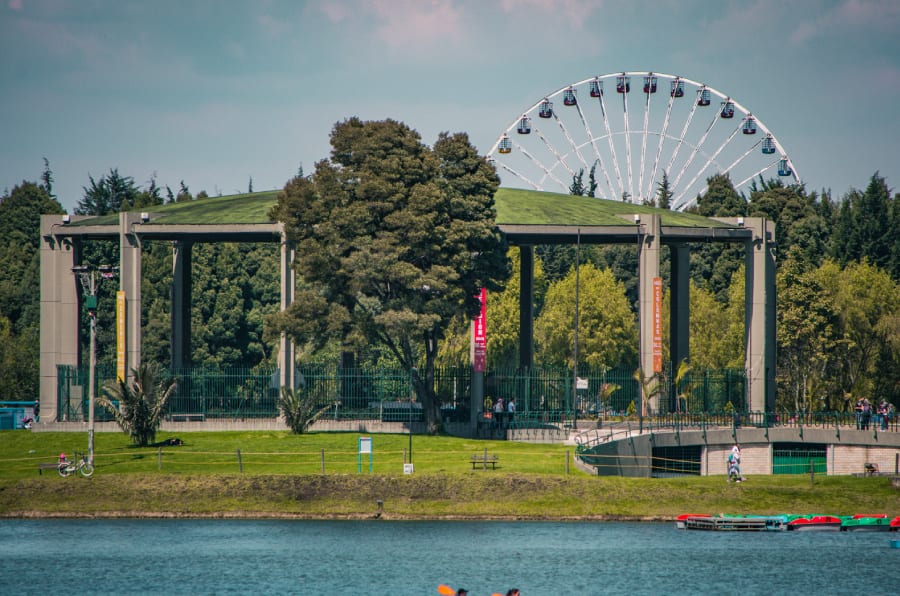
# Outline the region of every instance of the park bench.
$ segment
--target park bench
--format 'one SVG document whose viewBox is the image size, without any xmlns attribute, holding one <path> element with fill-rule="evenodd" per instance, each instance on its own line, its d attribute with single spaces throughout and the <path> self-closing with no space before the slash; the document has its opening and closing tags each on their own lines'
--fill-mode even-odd
<svg viewBox="0 0 900 596">
<path fill-rule="evenodd" d="M 38 466 L 39 475 L 43 475 L 42 474 L 44 470 L 58 470 L 59 466 L 59 462 L 55 462 L 53 463 L 39 463 Z"/>
<path fill-rule="evenodd" d="M 867 476 L 878 475 L 879 472 L 877 463 L 865 463 L 865 475 Z"/>
<path fill-rule="evenodd" d="M 199 413 L 182 413 L 178 414 L 171 414 L 169 419 L 173 422 L 181 422 L 194 421 L 201 422 L 205 421 L 205 414 Z"/>
<path fill-rule="evenodd" d="M 470 463 L 472 464 L 472 469 L 475 470 L 477 466 L 481 466 L 482 469 L 486 470 L 489 465 L 491 469 L 495 469 L 499 462 L 499 457 L 495 454 L 489 455 L 485 454 L 473 454 L 470 459 Z"/>
</svg>

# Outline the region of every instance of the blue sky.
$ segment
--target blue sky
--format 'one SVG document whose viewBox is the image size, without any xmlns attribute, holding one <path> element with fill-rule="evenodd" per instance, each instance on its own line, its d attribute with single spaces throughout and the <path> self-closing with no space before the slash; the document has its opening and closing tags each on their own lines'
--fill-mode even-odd
<svg viewBox="0 0 900 596">
<path fill-rule="evenodd" d="M 810 190 L 830 189 L 838 199 L 851 188 L 864 188 L 877 169 L 892 188 L 900 188 L 900 4 L 895 0 L 720 0 L 326 0 L 309 2 L 281 0 L 0 0 L 0 191 L 41 176 L 44 156 L 50 161 L 60 202 L 71 211 L 84 192 L 82 188 L 114 167 L 144 187 L 155 174 L 158 184 L 177 190 L 180 181 L 212 195 L 245 192 L 252 176 L 254 190 L 280 188 L 302 166 L 308 174 L 329 152 L 328 135 L 334 123 L 349 117 L 399 119 L 418 131 L 429 145 L 441 131 L 466 132 L 484 154 L 511 122 L 543 96 L 588 77 L 622 71 L 657 71 L 704 82 L 746 106 L 777 136 Z"/>
</svg>

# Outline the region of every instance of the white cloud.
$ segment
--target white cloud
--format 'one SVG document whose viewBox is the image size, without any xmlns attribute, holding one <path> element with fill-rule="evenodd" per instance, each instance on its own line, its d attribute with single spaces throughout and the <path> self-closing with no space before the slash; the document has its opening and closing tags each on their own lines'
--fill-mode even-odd
<svg viewBox="0 0 900 596">
<path fill-rule="evenodd" d="M 273 37 L 277 39 L 282 37 L 290 32 L 291 28 L 288 22 L 277 19 L 267 14 L 263 14 L 256 18 L 257 22 L 267 36 Z"/>
<path fill-rule="evenodd" d="M 388 45 L 396 47 L 421 44 L 436 45 L 448 40 L 459 41 L 463 34 L 461 11 L 454 7 L 452 0 L 433 0 L 426 2 L 415 0 L 372 0 L 372 4 L 377 13 L 384 21 L 378 28 L 378 35 Z"/>
<path fill-rule="evenodd" d="M 813 39 L 829 37 L 835 34 L 847 35 L 849 29 L 859 29 L 884 32 L 894 35 L 900 26 L 900 3 L 895 0 L 845 0 L 836 6 L 824 11 L 815 19 L 802 22 L 796 27 L 791 36 L 791 43 L 802 44 Z"/>
<path fill-rule="evenodd" d="M 580 24 L 595 11 L 603 7 L 604 0 L 502 0 L 501 5 L 505 12 L 512 13 L 537 9 L 549 14 L 558 15 L 575 24 L 580 28 Z"/>
</svg>

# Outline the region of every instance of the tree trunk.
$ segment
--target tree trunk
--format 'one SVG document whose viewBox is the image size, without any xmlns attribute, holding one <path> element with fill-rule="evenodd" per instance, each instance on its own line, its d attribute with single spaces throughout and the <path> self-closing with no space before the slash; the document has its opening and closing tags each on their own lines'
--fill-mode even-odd
<svg viewBox="0 0 900 596">
<path fill-rule="evenodd" d="M 437 342 L 429 338 L 426 341 L 424 377 L 419 376 L 418 372 L 413 373 L 415 385 L 422 404 L 428 433 L 434 435 L 439 433 L 443 424 L 439 400 L 435 392 L 435 366 Z"/>
</svg>

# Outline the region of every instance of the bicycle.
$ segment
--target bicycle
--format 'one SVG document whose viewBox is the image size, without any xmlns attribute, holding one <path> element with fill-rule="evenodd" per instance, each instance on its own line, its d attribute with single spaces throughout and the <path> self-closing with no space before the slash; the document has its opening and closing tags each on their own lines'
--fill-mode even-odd
<svg viewBox="0 0 900 596">
<path fill-rule="evenodd" d="M 86 456 L 82 456 L 81 460 L 69 461 L 62 457 L 57 468 L 60 476 L 65 477 L 78 473 L 85 477 L 90 477 L 94 471 L 93 465 L 88 461 Z"/>
</svg>

